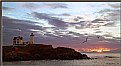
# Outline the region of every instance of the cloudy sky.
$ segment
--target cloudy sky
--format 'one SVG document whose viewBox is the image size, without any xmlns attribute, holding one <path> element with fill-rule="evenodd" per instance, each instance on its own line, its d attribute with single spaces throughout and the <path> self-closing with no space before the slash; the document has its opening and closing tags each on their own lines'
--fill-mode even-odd
<svg viewBox="0 0 121 66">
<path fill-rule="evenodd" d="M 120 4 L 119 2 L 2 2 L 2 21 L 3 27 L 2 25 L 3 31 L 3 45 L 12 45 L 12 41 L 14 36 L 20 36 L 24 37 L 24 41 L 28 41 L 29 39 L 29 35 L 33 32 L 35 35 L 35 43 L 46 44 L 50 44 L 54 46 L 52 47 L 62 46 L 66 47 L 70 47 L 80 51 L 84 50 L 100 48 L 108 49 L 113 50 L 120 49 Z M 86 39 L 88 36 L 87 42 L 83 43 Z"/>
</svg>

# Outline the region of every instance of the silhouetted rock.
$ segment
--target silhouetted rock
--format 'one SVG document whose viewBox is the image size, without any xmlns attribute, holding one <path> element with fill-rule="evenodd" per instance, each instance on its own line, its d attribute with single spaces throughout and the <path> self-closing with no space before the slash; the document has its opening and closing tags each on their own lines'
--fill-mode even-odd
<svg viewBox="0 0 121 66">
<path fill-rule="evenodd" d="M 52 45 L 48 45 L 36 44 L 32 44 L 34 45 L 20 46 L 3 46 L 3 61 L 14 61 L 29 60 L 49 60 L 47 59 L 54 60 L 52 59 L 66 60 L 81 59 L 89 59 L 89 57 L 87 55 L 83 54 L 80 53 L 71 48 L 61 47 L 53 48 Z"/>
</svg>

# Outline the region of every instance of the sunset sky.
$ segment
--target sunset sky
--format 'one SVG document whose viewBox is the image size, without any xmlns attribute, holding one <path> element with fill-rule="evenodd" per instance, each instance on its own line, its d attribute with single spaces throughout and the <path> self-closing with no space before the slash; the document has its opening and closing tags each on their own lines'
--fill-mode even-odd
<svg viewBox="0 0 121 66">
<path fill-rule="evenodd" d="M 3 24 L 2 29 L 3 27 L 3 45 L 12 45 L 12 41 L 14 36 L 19 36 L 19 35 L 23 37 L 25 41 L 28 41 L 29 39 L 29 35 L 33 32 L 35 35 L 35 43 L 45 44 L 49 44 L 53 45 L 53 47 L 61 46 L 74 48 L 75 49 L 79 51 L 89 51 L 90 49 L 95 50 L 103 48 L 105 50 L 120 50 L 120 7 L 121 9 L 120 4 L 119 2 L 2 2 L 2 20 Z M 88 35 L 88 37 L 87 42 L 83 43 L 85 40 Z"/>
</svg>

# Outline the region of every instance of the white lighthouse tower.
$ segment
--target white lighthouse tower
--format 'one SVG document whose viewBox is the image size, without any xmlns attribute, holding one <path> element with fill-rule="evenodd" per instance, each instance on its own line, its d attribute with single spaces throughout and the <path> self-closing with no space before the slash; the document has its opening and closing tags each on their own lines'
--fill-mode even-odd
<svg viewBox="0 0 121 66">
<path fill-rule="evenodd" d="M 30 44 L 34 44 L 34 35 L 35 34 L 31 33 L 30 38 Z"/>
</svg>

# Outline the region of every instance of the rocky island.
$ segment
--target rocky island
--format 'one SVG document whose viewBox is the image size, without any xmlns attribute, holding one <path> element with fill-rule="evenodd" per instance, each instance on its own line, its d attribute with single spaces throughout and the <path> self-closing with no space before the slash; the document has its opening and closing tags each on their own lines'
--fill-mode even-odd
<svg viewBox="0 0 121 66">
<path fill-rule="evenodd" d="M 53 48 L 52 45 L 35 44 L 28 44 L 30 45 L 22 46 L 3 46 L 3 53 L 2 51 L 3 55 L 2 54 L 3 58 L 2 56 L 4 62 L 5 61 L 19 61 L 34 60 L 66 60 L 81 59 L 90 59 L 86 54 L 82 54 L 79 52 L 78 52 L 71 48 L 61 47 Z"/>
</svg>

